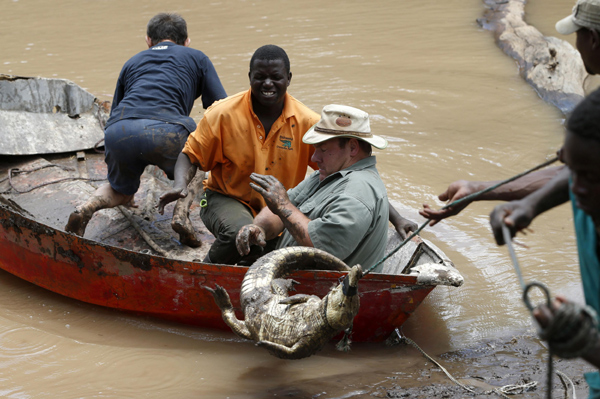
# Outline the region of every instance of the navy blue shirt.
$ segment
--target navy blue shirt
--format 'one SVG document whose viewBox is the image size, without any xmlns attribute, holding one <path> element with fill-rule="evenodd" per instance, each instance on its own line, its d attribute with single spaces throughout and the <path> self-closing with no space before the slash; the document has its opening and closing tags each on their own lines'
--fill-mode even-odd
<svg viewBox="0 0 600 399">
<path fill-rule="evenodd" d="M 190 133 L 196 129 L 195 121 L 189 116 L 195 100 L 202 95 L 203 108 L 207 108 L 215 101 L 226 97 L 226 93 L 210 59 L 201 51 L 166 41 L 139 53 L 127 61 L 123 67 L 117 82 L 110 115 L 106 127 L 119 120 L 132 118 L 157 120 L 184 125 Z"/>
</svg>

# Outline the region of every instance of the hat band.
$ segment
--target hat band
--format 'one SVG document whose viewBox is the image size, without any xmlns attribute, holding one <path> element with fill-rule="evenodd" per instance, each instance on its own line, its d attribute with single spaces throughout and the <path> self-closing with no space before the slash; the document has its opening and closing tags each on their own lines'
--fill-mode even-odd
<svg viewBox="0 0 600 399">
<path fill-rule="evenodd" d="M 315 126 L 314 130 L 320 133 L 323 133 L 337 135 L 354 135 L 356 136 L 369 138 L 373 137 L 372 133 L 361 132 L 351 131 L 345 131 L 322 128 L 317 126 Z"/>
</svg>

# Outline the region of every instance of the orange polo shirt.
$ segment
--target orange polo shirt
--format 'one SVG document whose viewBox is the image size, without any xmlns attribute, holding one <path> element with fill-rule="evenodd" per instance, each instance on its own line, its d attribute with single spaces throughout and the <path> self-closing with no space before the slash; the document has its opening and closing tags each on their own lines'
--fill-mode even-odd
<svg viewBox="0 0 600 399">
<path fill-rule="evenodd" d="M 208 178 L 204 183 L 205 188 L 233 197 L 249 206 L 257 214 L 266 204 L 262 196 L 250 187 L 250 174 L 254 172 L 274 176 L 288 189 L 293 188 L 305 178 L 308 166 L 316 170 L 317 166 L 310 159 L 314 151 L 314 146 L 302 143 L 302 137 L 307 130 L 319 120 L 320 116 L 287 93 L 282 114 L 274 123 L 265 139 L 264 127 L 252 109 L 251 90 L 225 98 L 215 103 L 206 110 L 195 131 L 190 134 L 183 150 L 193 164 L 210 173 Z"/>
</svg>

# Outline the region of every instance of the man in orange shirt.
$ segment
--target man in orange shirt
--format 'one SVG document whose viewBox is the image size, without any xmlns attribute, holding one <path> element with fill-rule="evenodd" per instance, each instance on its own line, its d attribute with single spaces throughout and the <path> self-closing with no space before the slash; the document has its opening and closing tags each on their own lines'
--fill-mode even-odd
<svg viewBox="0 0 600 399">
<path fill-rule="evenodd" d="M 250 62 L 250 89 L 227 98 L 216 103 L 206 111 L 195 132 L 190 135 L 175 167 L 175 181 L 173 190 L 166 192 L 160 197 L 159 212 L 163 213 L 165 204 L 187 196 L 187 186 L 198 167 L 210 173 L 204 184 L 205 190 L 200 213 L 203 222 L 216 238 L 204 262 L 233 264 L 242 259 L 235 247 L 236 234 L 242 226 L 252 223 L 253 217 L 266 205 L 263 197 L 250 187 L 250 174 L 254 172 L 275 176 L 288 189 L 295 186 L 304 179 L 308 165 L 315 169 L 316 165 L 310 160 L 315 149 L 301 142 L 303 134 L 321 117 L 286 92 L 292 77 L 289 60 L 284 50 L 274 45 L 267 45 L 256 50 Z"/>
<path fill-rule="evenodd" d="M 251 188 L 250 174 L 255 173 L 274 176 L 287 189 L 291 189 L 304 180 L 308 166 L 317 171 L 317 165 L 310 160 L 315 148 L 302 142 L 303 135 L 320 119 L 318 115 L 286 92 L 292 78 L 289 59 L 284 50 L 274 44 L 258 48 L 250 60 L 250 89 L 217 102 L 206 111 L 195 132 L 190 135 L 176 163 L 174 187 L 159 198 L 158 211 L 162 214 L 166 204 L 187 196 L 189 184 L 199 167 L 204 171 L 210 171 L 208 178 L 204 183 L 205 193 L 201 202 L 200 217 L 207 228 L 216 238 L 203 262 L 212 263 L 233 264 L 254 259 L 261 254 L 261 248 L 257 246 L 244 258 L 239 254 L 236 247 L 236 235 L 242 227 L 252 223 L 255 215 L 266 206 L 264 197 Z M 417 225 L 401 216 L 390 206 L 390 220 L 403 239 L 409 231 L 416 231 Z M 277 239 L 268 245 L 275 246 Z"/>
</svg>

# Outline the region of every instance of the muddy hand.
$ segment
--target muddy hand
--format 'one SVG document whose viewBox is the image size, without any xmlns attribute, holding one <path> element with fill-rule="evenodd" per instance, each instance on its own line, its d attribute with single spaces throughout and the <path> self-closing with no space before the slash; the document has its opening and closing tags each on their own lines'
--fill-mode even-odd
<svg viewBox="0 0 600 399">
<path fill-rule="evenodd" d="M 164 212 L 164 207 L 168 204 L 179 199 L 187 197 L 188 192 L 187 187 L 184 189 L 180 189 L 174 188 L 170 190 L 165 192 L 159 197 L 159 201 L 157 205 L 158 212 L 162 215 Z"/>
<path fill-rule="evenodd" d="M 276 214 L 288 204 L 290 203 L 286 188 L 273 176 L 254 173 L 252 173 L 249 178 L 255 183 L 250 183 L 251 187 L 262 195 L 267 205 L 272 212 Z"/>
<path fill-rule="evenodd" d="M 248 255 L 251 245 L 259 245 L 265 248 L 266 244 L 266 238 L 265 231 L 261 227 L 254 224 L 249 224 L 251 225 L 246 225 L 241 228 L 236 237 L 236 246 L 239 254 L 243 256 Z"/>
<path fill-rule="evenodd" d="M 396 230 L 399 234 L 401 239 L 403 240 L 418 229 L 418 225 L 415 223 L 405 218 L 402 218 L 399 223 L 395 226 Z"/>
<path fill-rule="evenodd" d="M 497 206 L 490 214 L 490 222 L 495 239 L 498 245 L 505 245 L 502 229 L 504 223 L 509 229 L 512 237 L 514 237 L 518 231 L 525 229 L 532 221 L 534 212 L 532 208 L 526 200 L 518 200 Z"/>
</svg>

